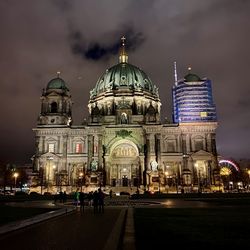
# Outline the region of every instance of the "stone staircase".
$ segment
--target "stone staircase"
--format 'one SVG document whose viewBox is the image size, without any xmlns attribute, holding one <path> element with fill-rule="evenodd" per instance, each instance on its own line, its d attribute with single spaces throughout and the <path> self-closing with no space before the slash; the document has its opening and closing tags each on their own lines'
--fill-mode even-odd
<svg viewBox="0 0 250 250">
<path fill-rule="evenodd" d="M 127 193 L 129 195 L 135 194 L 137 191 L 137 187 L 108 187 L 104 189 L 105 194 L 110 192 L 111 189 L 113 193 L 113 195 L 119 196 L 122 192 L 123 194 Z M 139 193 L 143 193 L 144 192 L 143 189 L 139 188 Z"/>
</svg>

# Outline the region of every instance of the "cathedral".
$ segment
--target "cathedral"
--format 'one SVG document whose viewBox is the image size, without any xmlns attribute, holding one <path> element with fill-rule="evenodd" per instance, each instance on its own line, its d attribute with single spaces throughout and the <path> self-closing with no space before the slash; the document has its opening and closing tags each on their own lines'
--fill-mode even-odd
<svg viewBox="0 0 250 250">
<path fill-rule="evenodd" d="M 218 170 L 216 146 L 216 133 L 217 123 L 216 110 L 213 100 L 210 80 L 206 78 L 201 78 L 189 70 L 188 74 L 181 80 L 175 79 L 172 90 L 173 104 L 173 122 L 161 123 L 161 102 L 158 88 L 140 68 L 129 63 L 124 36 L 121 40 L 119 56 L 119 63 L 106 70 L 99 78 L 91 91 L 88 104 L 89 116 L 80 126 L 72 123 L 72 100 L 69 86 L 59 75 L 48 83 L 41 96 L 41 109 L 37 122 L 37 127 L 33 129 L 35 136 L 35 153 L 33 157 L 33 164 L 35 169 L 39 174 L 39 180 L 37 184 L 43 191 L 56 192 L 61 191 L 72 192 L 78 189 L 88 192 L 101 187 L 106 191 L 111 189 L 115 192 L 172 192 L 196 192 L 216 189 Z"/>
</svg>

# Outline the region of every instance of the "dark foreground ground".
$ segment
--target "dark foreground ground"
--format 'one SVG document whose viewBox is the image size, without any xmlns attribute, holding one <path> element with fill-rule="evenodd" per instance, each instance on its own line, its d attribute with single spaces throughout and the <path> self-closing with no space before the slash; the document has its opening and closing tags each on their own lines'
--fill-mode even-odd
<svg viewBox="0 0 250 250">
<path fill-rule="evenodd" d="M 0 236 L 0 250 L 12 250 L 16 249 L 21 250 L 76 250 L 80 249 L 89 250 L 101 250 L 105 245 L 121 210 L 117 208 L 112 209 L 106 209 L 104 213 L 94 214 L 92 209 L 88 209 L 82 214 L 78 211 L 69 215 L 57 217 L 31 226 L 23 229 L 19 230 Z"/>
<path fill-rule="evenodd" d="M 233 199 L 227 200 L 207 200 L 210 206 L 202 208 L 136 208 L 134 213 L 135 223 L 135 230 L 136 246 L 138 250 L 155 249 L 249 249 L 250 243 L 250 237 L 249 233 L 250 223 L 250 200 L 237 200 Z"/>
<path fill-rule="evenodd" d="M 158 206 L 155 201 L 148 205 L 140 199 L 136 200 L 139 204 L 133 203 L 129 204 L 129 199 L 121 206 L 117 199 L 112 199 L 112 206 L 106 206 L 104 214 L 94 214 L 92 208 L 87 208 L 84 214 L 78 212 L 48 220 L 20 230 L 0 236 L 0 249 L 64 249 L 82 249 L 86 250 L 91 249 L 96 250 L 103 249 L 112 230 L 120 212 L 123 207 L 134 207 L 134 216 L 136 249 L 140 250 L 155 249 L 233 249 L 250 249 L 250 198 L 245 196 L 207 196 L 200 197 L 186 196 L 179 199 L 161 199 L 157 200 Z M 9 215 L 14 211 L 14 215 L 26 217 L 39 211 L 34 208 L 30 208 L 23 202 L 18 202 L 15 208 L 0 208 L 0 219 L 5 220 L 10 220 Z M 51 202 L 43 201 L 40 205 L 40 209 L 51 207 Z M 37 202 L 30 202 L 37 205 Z M 49 211 L 45 209 L 44 212 Z M 44 211 L 40 210 L 39 213 Z"/>
<path fill-rule="evenodd" d="M 1 226 L 7 223 L 19 220 L 30 218 L 39 214 L 46 213 L 50 211 L 55 210 L 55 208 L 48 208 L 30 207 L 18 207 L 8 206 L 1 204 L 0 207 L 0 226 Z"/>
</svg>

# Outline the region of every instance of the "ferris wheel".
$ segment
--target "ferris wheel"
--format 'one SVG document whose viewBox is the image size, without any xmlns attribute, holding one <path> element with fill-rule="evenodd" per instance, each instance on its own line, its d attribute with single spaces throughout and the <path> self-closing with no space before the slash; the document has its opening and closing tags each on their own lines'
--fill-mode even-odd
<svg viewBox="0 0 250 250">
<path fill-rule="evenodd" d="M 220 173 L 222 175 L 229 175 L 236 172 L 240 172 L 240 170 L 236 163 L 231 160 L 223 159 L 219 161 Z"/>
</svg>

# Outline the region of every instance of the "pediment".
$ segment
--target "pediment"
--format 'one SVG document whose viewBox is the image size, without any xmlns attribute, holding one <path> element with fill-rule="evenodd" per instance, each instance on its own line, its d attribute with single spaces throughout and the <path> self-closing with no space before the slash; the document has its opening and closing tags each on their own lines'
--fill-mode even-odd
<svg viewBox="0 0 250 250">
<path fill-rule="evenodd" d="M 214 157 L 213 154 L 212 154 L 208 152 L 203 150 L 200 150 L 196 152 L 191 155 L 192 158 L 196 160 L 200 158 L 207 159 L 212 159 Z"/>
<path fill-rule="evenodd" d="M 60 157 L 60 156 L 54 153 L 50 152 L 47 152 L 41 155 L 42 160 L 43 159 L 47 159 L 50 158 L 52 161 L 52 159 L 56 160 L 62 157 Z"/>
<path fill-rule="evenodd" d="M 58 96 L 59 94 L 55 91 L 50 92 L 48 95 L 47 93 L 47 97 L 50 96 Z"/>
<path fill-rule="evenodd" d="M 53 142 L 57 140 L 56 139 L 52 137 L 50 137 L 46 140 L 49 142 Z"/>
</svg>

